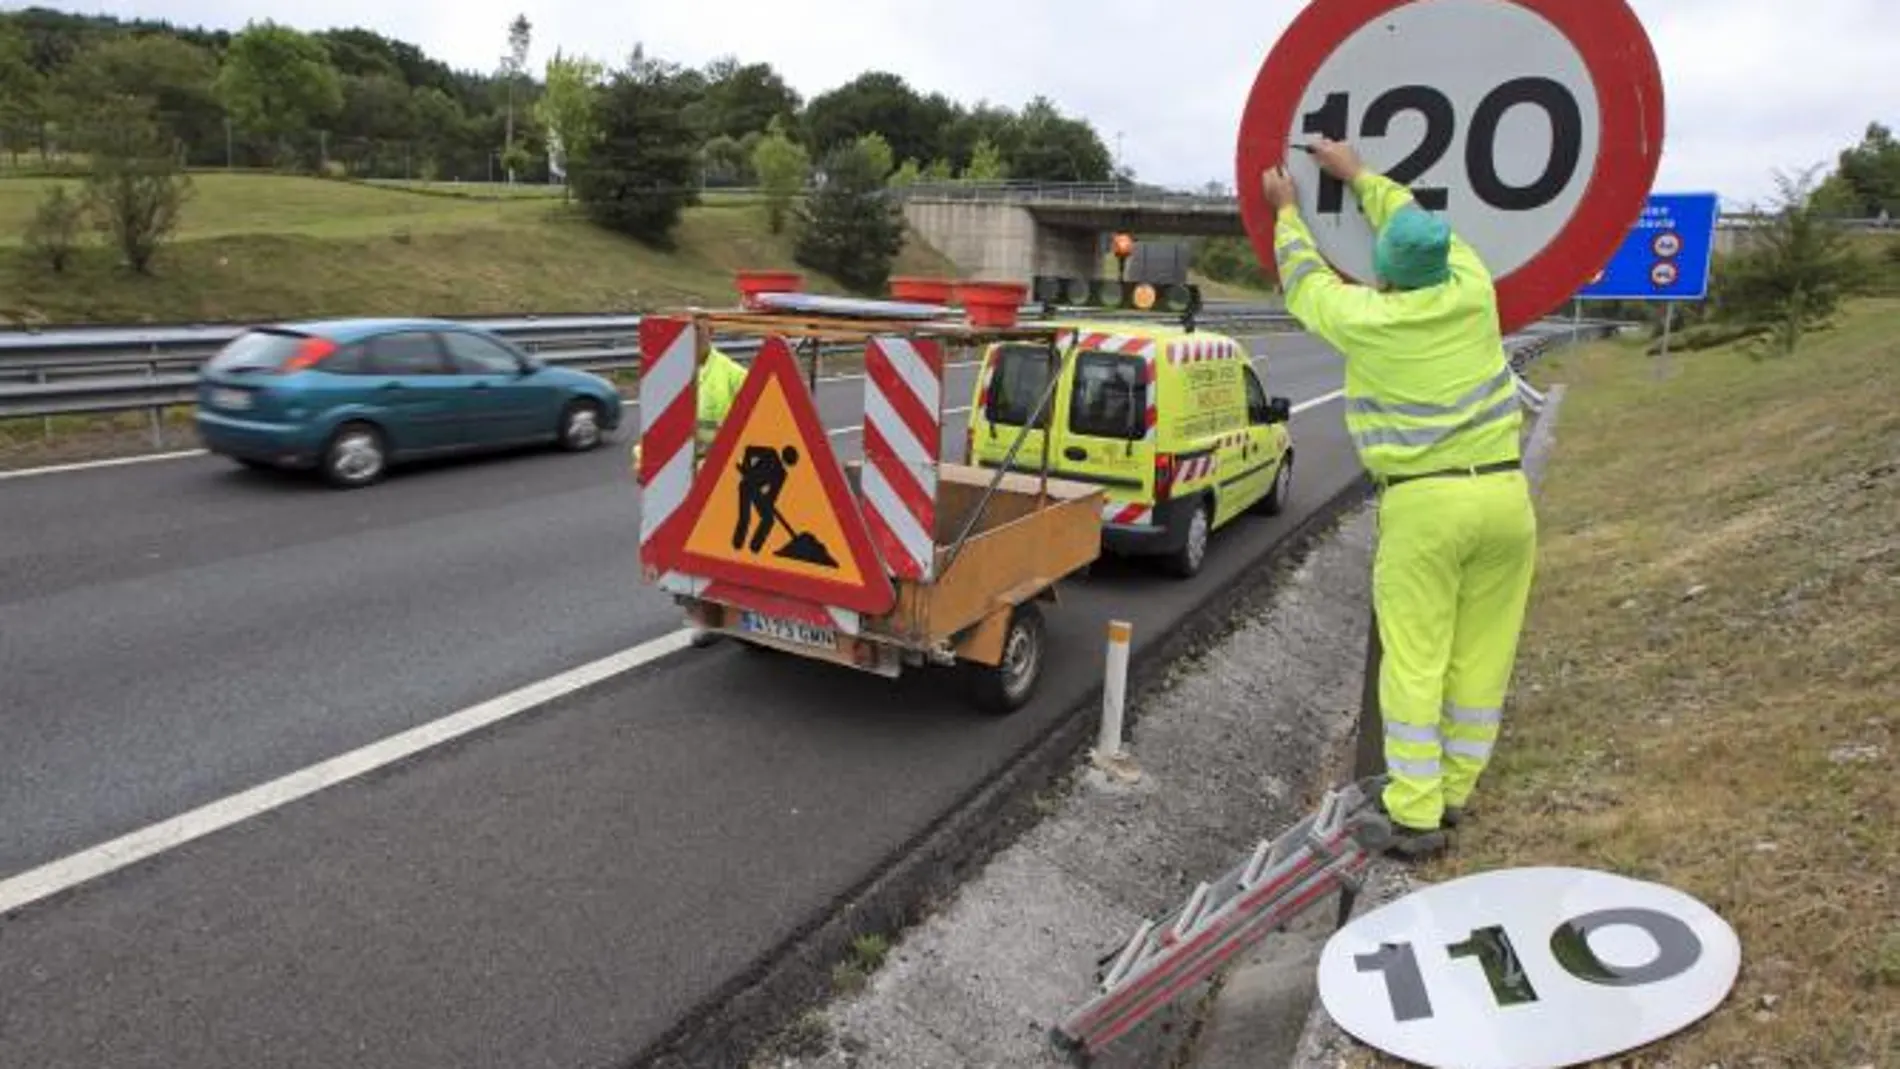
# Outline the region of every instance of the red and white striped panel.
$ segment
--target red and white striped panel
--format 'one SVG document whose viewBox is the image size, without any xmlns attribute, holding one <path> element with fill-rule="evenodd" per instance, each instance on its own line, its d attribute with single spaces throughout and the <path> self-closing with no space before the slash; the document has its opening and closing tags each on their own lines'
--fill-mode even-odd
<svg viewBox="0 0 1900 1069">
<path fill-rule="evenodd" d="M 1215 339 L 1188 339 L 1171 342 L 1168 348 L 1168 355 L 1171 363 L 1177 365 L 1233 358 L 1239 355 L 1238 347 L 1230 341 Z"/>
<path fill-rule="evenodd" d="M 637 389 L 642 443 L 638 479 L 641 490 L 641 561 L 650 571 L 658 567 L 650 557 L 654 537 L 679 511 L 690 491 L 694 476 L 694 438 L 697 402 L 696 330 L 689 319 L 648 316 L 640 321 L 641 370 Z"/>
<path fill-rule="evenodd" d="M 1103 518 L 1106 523 L 1124 526 L 1150 526 L 1153 522 L 1153 509 L 1136 504 L 1130 504 L 1112 501 L 1107 501 L 1103 509 Z"/>
<path fill-rule="evenodd" d="M 934 577 L 936 509 L 941 448 L 941 422 L 944 361 L 941 346 L 937 341 L 884 337 L 872 339 L 867 346 L 863 450 L 865 459 L 860 487 L 868 530 L 892 574 L 905 580 L 926 580 Z"/>
<path fill-rule="evenodd" d="M 1152 357 L 1154 346 L 1152 339 L 1117 335 L 1101 332 L 1085 332 L 1078 336 L 1073 333 L 1065 333 L 1059 337 L 1059 344 L 1065 347 L 1074 340 L 1079 348 L 1086 351 L 1104 352 L 1135 356 Z"/>
<path fill-rule="evenodd" d="M 1186 460 L 1177 467 L 1173 481 L 1175 486 L 1184 487 L 1212 476 L 1218 471 L 1218 451 L 1211 451 L 1203 455 Z"/>
</svg>

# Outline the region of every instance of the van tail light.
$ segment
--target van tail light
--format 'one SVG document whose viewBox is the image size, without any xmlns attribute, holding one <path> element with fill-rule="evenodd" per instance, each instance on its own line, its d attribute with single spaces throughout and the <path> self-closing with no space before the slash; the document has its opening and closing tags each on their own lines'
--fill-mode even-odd
<svg viewBox="0 0 1900 1069">
<path fill-rule="evenodd" d="M 337 345 L 330 339 L 313 337 L 304 341 L 293 355 L 283 363 L 279 370 L 283 374 L 292 374 L 312 367 L 336 351 Z"/>
<path fill-rule="evenodd" d="M 1169 500 L 1171 494 L 1172 484 L 1174 477 L 1174 459 L 1172 455 L 1158 452 L 1155 456 L 1153 497 L 1157 502 Z"/>
</svg>

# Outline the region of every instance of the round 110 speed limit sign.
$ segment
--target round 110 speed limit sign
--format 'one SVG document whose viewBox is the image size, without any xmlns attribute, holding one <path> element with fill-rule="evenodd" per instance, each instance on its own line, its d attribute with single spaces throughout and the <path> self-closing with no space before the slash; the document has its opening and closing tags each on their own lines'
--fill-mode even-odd
<svg viewBox="0 0 1900 1069">
<path fill-rule="evenodd" d="M 1624 0 L 1313 0 L 1288 27 L 1259 72 L 1242 118 L 1237 155 L 1237 182 L 1244 222 L 1262 265 L 1274 270 L 1273 221 L 1259 186 L 1262 173 L 1285 162 L 1299 190 L 1300 207 L 1327 260 L 1350 280 L 1371 282 L 1373 235 L 1350 190 L 1321 172 L 1309 155 L 1289 149 L 1323 136 L 1352 143 L 1367 167 L 1411 187 L 1421 206 L 1440 213 L 1478 251 L 1497 282 L 1502 330 L 1512 332 L 1558 308 L 1611 257 L 1641 212 L 1661 159 L 1664 111 L 1661 75 L 1645 30 Z"/>
<path fill-rule="evenodd" d="M 1582 1064 L 1645 1045 L 1687 1027 L 1724 1001 L 1739 974 L 1741 947 L 1731 926 L 1697 899 L 1669 887 L 1585 869 L 1530 867 L 1481 873 L 1426 887 L 1359 917 L 1333 935 L 1323 949 L 1318 968 L 1319 997 L 1332 1020 L 1365 1043 L 1415 1064 L 1458 1069 L 1541 1069 Z"/>
</svg>

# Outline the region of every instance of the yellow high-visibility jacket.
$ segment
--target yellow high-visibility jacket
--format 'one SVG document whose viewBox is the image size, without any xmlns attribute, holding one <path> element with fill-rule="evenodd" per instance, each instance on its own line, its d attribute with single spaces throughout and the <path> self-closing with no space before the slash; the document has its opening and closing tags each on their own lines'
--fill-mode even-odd
<svg viewBox="0 0 1900 1069">
<path fill-rule="evenodd" d="M 702 447 L 709 445 L 729 411 L 747 373 L 746 368 L 723 353 L 715 347 L 710 349 L 698 373 L 697 388 L 697 439 Z"/>
<path fill-rule="evenodd" d="M 1288 310 L 1307 329 L 1330 343 L 1345 356 L 1346 427 L 1363 466 L 1377 479 L 1518 460 L 1522 419 L 1513 374 L 1503 348 L 1493 279 L 1474 250 L 1454 234 L 1449 253 L 1450 280 L 1425 289 L 1391 292 L 1345 282 L 1319 254 L 1313 236 L 1295 206 L 1280 211 L 1275 227 L 1276 260 Z M 1409 190 L 1383 176 L 1365 170 L 1351 185 L 1375 230 L 1414 200 Z"/>
</svg>

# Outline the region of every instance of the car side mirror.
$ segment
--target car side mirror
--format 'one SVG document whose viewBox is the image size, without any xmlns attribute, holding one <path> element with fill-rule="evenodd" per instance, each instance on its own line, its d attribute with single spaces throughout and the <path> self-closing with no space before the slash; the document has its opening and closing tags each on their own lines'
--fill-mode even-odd
<svg viewBox="0 0 1900 1069">
<path fill-rule="evenodd" d="M 1267 410 L 1267 423 L 1272 424 L 1289 422 L 1291 417 L 1291 403 L 1289 398 L 1276 396 L 1269 399 Z"/>
<path fill-rule="evenodd" d="M 518 366 L 518 375 L 525 376 L 531 375 L 540 370 L 543 366 L 539 361 L 529 358 L 522 361 Z"/>
</svg>

